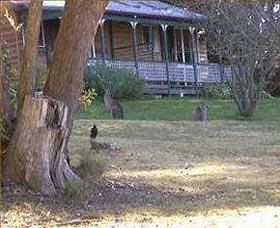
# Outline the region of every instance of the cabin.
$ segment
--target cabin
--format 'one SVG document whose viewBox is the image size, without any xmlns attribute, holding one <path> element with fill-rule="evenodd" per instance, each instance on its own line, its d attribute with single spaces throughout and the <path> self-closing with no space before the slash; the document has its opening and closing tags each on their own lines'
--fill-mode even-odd
<svg viewBox="0 0 280 228">
<path fill-rule="evenodd" d="M 218 64 L 210 61 L 209 54 L 207 48 L 207 38 L 202 26 L 206 17 L 186 9 L 177 7 L 160 0 L 140 1 L 142 0 L 120 0 L 116 1 L 111 1 L 107 7 L 103 17 L 100 21 L 98 31 L 94 39 L 91 44 L 91 50 L 89 54 L 89 66 L 94 66 L 97 62 L 101 62 L 111 67 L 127 68 L 133 71 L 136 77 L 144 78 L 146 85 L 145 92 L 155 94 L 196 94 L 203 85 L 210 83 L 219 83 L 227 80 L 230 74 L 230 69 L 222 67 Z M 51 61 L 54 44 L 58 31 L 60 22 L 64 9 L 64 1 L 44 1 L 43 8 L 43 14 L 40 38 L 38 45 L 39 52 L 38 65 L 38 72 L 48 66 Z M 10 45 L 13 59 L 17 58 L 20 62 L 20 54 L 24 45 L 25 29 L 24 25 L 27 18 L 28 2 L 23 0 L 18 1 L 11 1 L 9 6 L 13 11 L 18 22 L 23 23 L 22 31 L 14 35 L 14 40 L 6 39 Z M 4 33 L 4 37 L 11 33 L 16 33 L 11 31 Z M 17 53 L 12 48 L 17 47 Z"/>
</svg>

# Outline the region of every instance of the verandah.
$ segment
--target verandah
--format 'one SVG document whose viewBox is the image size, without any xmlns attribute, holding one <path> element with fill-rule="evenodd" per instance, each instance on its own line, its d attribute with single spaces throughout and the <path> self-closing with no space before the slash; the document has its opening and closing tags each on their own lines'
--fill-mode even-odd
<svg viewBox="0 0 280 228">
<path fill-rule="evenodd" d="M 143 19 L 135 17 L 134 19 L 117 16 L 106 16 L 99 22 L 99 33 L 93 43 L 91 53 L 91 63 L 95 63 L 98 60 L 112 67 L 122 67 L 130 69 L 134 71 L 136 75 L 144 79 L 147 83 L 146 92 L 151 93 L 164 93 L 168 94 L 181 93 L 196 93 L 203 83 L 215 83 L 227 80 L 221 76 L 219 64 L 208 64 L 207 57 L 201 48 L 198 33 L 193 24 L 168 21 Z M 118 38 L 119 34 L 123 32 L 125 27 L 125 33 L 122 40 L 125 40 L 125 45 L 121 44 Z M 118 31 L 111 31 L 119 25 L 122 25 Z M 228 76 L 230 69 L 225 69 L 225 75 Z M 199 37 L 204 39 L 203 35 Z"/>
</svg>

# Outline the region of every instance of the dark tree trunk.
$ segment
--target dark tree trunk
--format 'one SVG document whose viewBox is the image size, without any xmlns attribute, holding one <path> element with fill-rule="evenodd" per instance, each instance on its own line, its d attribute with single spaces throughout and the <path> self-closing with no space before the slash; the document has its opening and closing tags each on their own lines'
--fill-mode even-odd
<svg viewBox="0 0 280 228">
<path fill-rule="evenodd" d="M 42 12 L 42 0 L 34 0 L 29 2 L 29 11 L 28 18 L 27 31 L 26 42 L 23 55 L 22 62 L 20 81 L 19 87 L 18 104 L 18 116 L 20 115 L 24 100 L 26 95 L 31 95 L 35 82 L 35 71 L 36 67 L 38 42 L 40 31 L 41 18 Z"/>
<path fill-rule="evenodd" d="M 105 10 L 107 4 L 106 0 L 101 1 L 83 0 L 67 0 L 65 8 L 65 14 L 62 20 L 57 39 L 55 44 L 53 62 L 44 92 L 47 96 L 40 98 L 33 98 L 29 96 L 25 96 L 23 106 L 13 138 L 9 148 L 9 155 L 7 158 L 7 174 L 24 184 L 35 190 L 48 195 L 54 195 L 59 191 L 64 189 L 66 182 L 81 181 L 70 168 L 66 158 L 65 153 L 72 128 L 75 114 L 78 104 L 78 100 L 82 87 L 83 74 L 91 42 L 96 32 L 99 20 Z M 25 58 L 33 58 L 32 54 L 31 56 Z"/>
<path fill-rule="evenodd" d="M 231 88 L 234 100 L 237 105 L 239 112 L 243 117 L 247 118 L 252 117 L 253 114 L 255 110 L 257 103 L 258 100 L 260 96 L 260 93 L 263 89 L 264 83 L 260 82 L 261 83 L 257 83 L 254 79 L 254 71 L 252 70 L 247 70 L 244 65 L 243 67 L 239 64 L 237 67 L 233 67 L 232 75 L 232 79 L 230 83 Z"/>
<path fill-rule="evenodd" d="M 252 99 L 244 94 L 245 95 L 241 95 L 239 99 L 235 99 L 236 102 L 239 110 L 239 112 L 243 117 L 248 118 L 252 117 L 255 110 L 257 104 L 257 100 L 256 99 Z"/>
<path fill-rule="evenodd" d="M 57 193 L 57 189 L 63 189 L 67 181 L 80 180 L 72 171 L 65 159 L 64 148 L 66 146 L 65 137 L 68 133 L 68 130 L 66 126 L 66 121 L 68 117 L 68 109 L 66 105 L 53 99 L 45 97 L 39 98 L 26 97 L 19 122 L 14 137 L 17 139 L 11 141 L 10 148 L 13 152 L 14 156 L 10 156 L 8 160 L 8 166 L 13 168 L 7 170 L 9 175 L 17 178 L 17 180 L 28 185 L 32 189 L 47 195 L 54 195 Z"/>
<path fill-rule="evenodd" d="M 1 156 L 4 149 L 4 148 L 3 144 L 5 139 L 4 134 L 5 136 L 3 122 L 4 113 L 3 94 L 4 90 L 3 85 L 4 72 L 3 69 L 2 56 L 2 52 L 0 52 L 0 156 Z"/>
<path fill-rule="evenodd" d="M 108 2 L 107 0 L 99 1 L 83 0 L 85 1 L 67 0 L 65 8 L 65 14 L 62 20 L 56 41 L 54 49 L 53 63 L 51 67 L 50 74 L 45 87 L 44 94 L 57 100 L 64 102 L 69 108 L 69 117 L 67 120 L 67 126 L 69 130 L 69 134 L 67 136 L 67 143 L 72 130 L 73 123 L 78 104 L 78 99 L 82 89 L 84 68 L 88 59 L 88 55 L 90 48 L 90 46 L 98 27 L 98 23 L 104 12 Z M 68 158 L 67 146 L 65 152 Z"/>
</svg>

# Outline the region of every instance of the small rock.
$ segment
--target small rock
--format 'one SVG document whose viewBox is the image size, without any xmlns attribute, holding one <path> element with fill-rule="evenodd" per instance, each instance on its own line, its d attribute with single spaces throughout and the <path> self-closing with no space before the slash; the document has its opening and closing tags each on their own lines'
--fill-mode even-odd
<svg viewBox="0 0 280 228">
<path fill-rule="evenodd" d="M 134 188 L 136 186 L 132 183 L 127 184 L 130 186 L 128 187 Z"/>
</svg>

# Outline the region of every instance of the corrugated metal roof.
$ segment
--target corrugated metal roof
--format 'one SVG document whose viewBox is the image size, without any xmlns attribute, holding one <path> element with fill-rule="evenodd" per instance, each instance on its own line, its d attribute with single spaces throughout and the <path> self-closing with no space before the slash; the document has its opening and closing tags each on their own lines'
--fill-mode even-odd
<svg viewBox="0 0 280 228">
<path fill-rule="evenodd" d="M 65 1 L 61 1 L 49 0 L 44 0 L 43 4 L 43 8 L 46 10 L 64 10 Z"/>
<path fill-rule="evenodd" d="M 143 0 L 118 0 L 110 2 L 107 8 L 106 13 L 115 14 L 129 15 L 134 16 L 134 15 L 142 17 L 163 18 L 168 18 L 174 20 L 200 20 L 204 19 L 204 16 L 193 12 L 186 9 L 181 8 L 156 0 L 151 0 L 147 1 Z"/>
<path fill-rule="evenodd" d="M 153 18 L 174 20 L 189 21 L 194 21 L 206 19 L 203 15 L 193 12 L 189 10 L 185 9 L 157 0 L 111 0 L 107 6 L 105 14 L 125 16 L 130 16 L 135 17 L 133 16 L 148 18 Z M 61 11 L 64 9 L 65 1 L 49 0 L 44 0 L 43 6 L 45 11 Z"/>
</svg>

